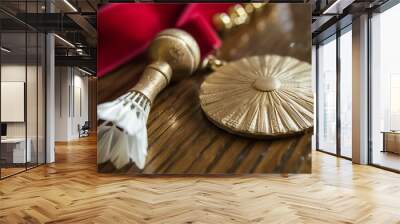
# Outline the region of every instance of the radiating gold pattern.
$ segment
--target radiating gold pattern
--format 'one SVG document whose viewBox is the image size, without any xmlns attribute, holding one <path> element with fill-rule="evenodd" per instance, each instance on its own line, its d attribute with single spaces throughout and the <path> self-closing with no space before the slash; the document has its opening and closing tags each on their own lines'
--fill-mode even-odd
<svg viewBox="0 0 400 224">
<path fill-rule="evenodd" d="M 291 135 L 305 130 L 312 127 L 313 123 L 313 98 L 311 78 L 311 68 L 310 64 L 291 57 L 285 57 L 274 55 L 266 55 L 264 56 L 256 56 L 244 58 L 227 64 L 219 68 L 207 77 L 201 86 L 200 91 L 200 103 L 203 110 L 209 119 L 215 124 L 221 128 L 233 133 L 251 137 L 264 138 Z"/>
</svg>

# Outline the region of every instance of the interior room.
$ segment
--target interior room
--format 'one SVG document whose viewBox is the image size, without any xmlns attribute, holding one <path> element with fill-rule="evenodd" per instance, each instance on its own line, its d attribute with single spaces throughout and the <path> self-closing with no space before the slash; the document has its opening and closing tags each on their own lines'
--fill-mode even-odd
<svg viewBox="0 0 400 224">
<path fill-rule="evenodd" d="M 363 80 L 363 77 L 354 77 L 354 54 L 352 54 L 353 45 L 358 44 L 353 36 L 358 34 L 354 32 L 350 14 L 341 18 L 339 27 L 335 30 L 328 28 L 313 39 L 314 47 L 313 53 L 316 60 L 315 66 L 316 72 L 315 77 L 317 84 L 316 95 L 318 96 L 317 109 L 316 149 L 331 154 L 354 161 L 360 158 L 351 159 L 355 153 L 352 144 L 355 136 L 352 116 L 359 115 L 351 110 L 356 105 L 352 102 L 356 97 L 353 88 L 360 82 L 365 82 L 360 87 L 365 88 L 364 96 L 366 96 L 364 103 L 365 117 L 364 123 L 368 124 L 363 127 L 366 131 L 364 138 L 369 142 L 368 151 L 364 157 L 365 163 L 382 168 L 398 172 L 400 163 L 398 133 L 399 125 L 398 110 L 399 103 L 395 96 L 398 95 L 399 87 L 397 74 L 399 69 L 394 56 L 399 47 L 396 41 L 400 34 L 393 27 L 399 16 L 400 6 L 390 2 L 381 4 L 378 8 L 369 12 L 367 36 L 368 39 L 365 46 L 367 58 L 366 62 L 367 79 Z"/>
<path fill-rule="evenodd" d="M 0 5 L 1 30 L 0 34 L 1 40 L 1 79 L 1 140 L 0 153 L 1 157 L 0 166 L 0 180 L 44 164 L 54 162 L 56 158 L 54 144 L 65 144 L 86 137 L 95 132 L 95 127 L 89 123 L 95 123 L 95 108 L 89 106 L 91 102 L 96 102 L 96 93 L 95 63 L 90 56 L 93 52 L 86 41 L 83 29 L 77 23 L 69 27 L 62 27 L 58 18 L 54 19 L 54 24 L 50 26 L 43 25 L 44 18 L 35 17 L 50 11 L 55 13 L 65 9 L 58 3 L 42 1 L 2 1 Z M 84 4 L 82 10 L 93 11 L 90 5 Z M 49 39 L 48 32 L 57 32 Z M 85 57 L 86 60 L 77 61 L 77 57 Z M 67 10 L 69 5 L 65 5 Z"/>
<path fill-rule="evenodd" d="M 158 17 L 162 10 L 154 10 L 143 22 L 146 33 L 132 29 L 135 6 L 125 12 L 124 23 L 118 23 L 111 17 L 106 20 L 115 30 L 106 34 L 131 41 L 132 46 L 114 42 L 105 45 L 99 29 L 99 14 L 106 4 L 114 4 L 119 1 L 89 0 L 1 0 L 0 5 L 0 102 L 1 137 L 0 154 L 0 223 L 325 223 L 400 223 L 400 102 L 397 98 L 400 92 L 400 68 L 397 55 L 400 49 L 398 23 L 400 19 L 400 2 L 396 0 L 272 0 L 263 2 L 233 3 L 225 8 L 216 5 L 196 6 L 205 9 L 188 25 L 210 25 L 204 40 L 220 41 L 221 45 L 211 51 L 215 57 L 192 59 L 205 69 L 216 69 L 243 57 L 275 54 L 284 57 L 289 56 L 310 64 L 311 81 L 306 87 L 311 88 L 312 102 L 306 108 L 313 108 L 310 131 L 302 135 L 282 136 L 277 139 L 254 139 L 219 126 L 203 109 L 202 86 L 214 73 L 208 70 L 194 71 L 191 77 L 167 85 L 174 67 L 162 61 L 151 66 L 158 78 L 147 80 L 163 83 L 156 89 L 164 87 L 150 104 L 148 121 L 140 124 L 145 127 L 150 159 L 150 163 L 143 163 L 144 171 L 132 165 L 133 161 L 127 153 L 117 157 L 130 165 L 117 169 L 108 155 L 98 155 L 98 145 L 102 121 L 98 120 L 98 104 L 123 96 L 133 83 L 146 75 L 144 71 L 149 64 L 145 52 L 151 48 L 151 42 L 161 37 L 184 43 L 189 39 L 179 39 L 181 34 L 161 33 L 155 27 L 145 25 L 167 19 Z M 104 66 L 115 62 L 113 57 L 97 57 L 101 46 L 108 46 L 111 53 L 131 56 L 133 43 L 154 32 L 135 56 L 121 59 L 114 68 Z M 278 82 L 261 80 L 250 84 L 272 93 L 281 87 Z M 176 47 L 165 52 L 178 63 L 181 56 L 187 53 L 174 42 Z M 308 17 L 289 9 L 298 4 L 311 9 Z M 249 63 L 229 70 L 230 78 L 243 74 Z M 294 24 L 310 22 L 309 36 L 304 29 Z M 186 2 L 182 9 L 208 3 Z M 179 9 L 167 18 L 173 21 L 181 16 Z M 121 135 L 125 130 L 115 124 L 113 134 Z M 183 28 L 183 24 L 175 23 L 164 28 Z M 127 121 L 125 128 L 138 127 Z M 100 156 L 106 157 L 104 163 L 98 164 Z M 232 83 L 228 80 L 228 87 L 220 88 L 229 91 Z M 113 146 L 121 143 L 116 141 L 107 141 Z M 151 96 L 135 103 L 147 102 Z M 210 13 L 206 20 L 201 13 Z M 275 6 L 278 10 L 267 11 Z"/>
<path fill-rule="evenodd" d="M 1 43 L 2 47 L 1 56 L 1 134 L 1 178 L 9 176 L 35 167 L 45 162 L 45 78 L 44 70 L 45 64 L 45 54 L 44 50 L 45 40 L 44 34 L 40 33 L 35 29 L 22 26 L 17 26 L 13 31 L 6 31 L 2 29 L 1 36 Z M 7 17 L 3 13 L 2 18 Z"/>
<path fill-rule="evenodd" d="M 56 85 L 55 102 L 56 107 L 55 110 L 56 118 L 55 125 L 55 141 L 61 143 L 76 140 L 82 137 L 87 137 L 89 133 L 84 133 L 82 129 L 83 126 L 89 125 L 89 82 L 93 80 L 82 70 L 76 67 L 66 67 L 56 66 L 55 71 L 56 75 L 55 80 Z"/>
<path fill-rule="evenodd" d="M 400 46 L 395 43 L 400 36 L 399 32 L 391 29 L 400 18 L 400 6 L 396 5 L 382 13 L 374 14 L 371 19 L 371 49 L 372 53 L 371 62 L 371 98 L 370 102 L 371 106 L 371 135 L 372 147 L 371 162 L 379 166 L 387 167 L 391 169 L 400 170 L 399 138 L 400 124 L 400 103 L 397 97 L 400 93 L 400 67 L 395 59 L 395 55 L 398 51 Z"/>
</svg>

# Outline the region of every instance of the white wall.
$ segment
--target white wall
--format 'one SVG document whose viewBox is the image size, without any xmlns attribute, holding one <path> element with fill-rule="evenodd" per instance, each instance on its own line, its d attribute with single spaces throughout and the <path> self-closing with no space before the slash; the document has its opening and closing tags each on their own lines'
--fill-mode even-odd
<svg viewBox="0 0 400 224">
<path fill-rule="evenodd" d="M 75 68 L 69 67 L 56 67 L 55 100 L 55 141 L 67 141 L 79 138 L 78 125 L 83 125 L 85 121 L 88 121 L 88 78 L 82 75 L 85 75 Z"/>
<path fill-rule="evenodd" d="M 1 108 L 6 108 L 1 110 L 1 122 L 25 122 L 24 116 L 25 100 L 25 82 L 7 82 L 1 81 Z"/>
<path fill-rule="evenodd" d="M 25 82 L 25 76 L 26 72 L 25 71 L 25 65 L 11 64 L 7 64 L 9 65 L 2 65 L 1 68 L 1 81 L 18 81 Z M 12 123 L 7 123 L 7 137 L 25 137 L 25 123 L 23 122 L 10 122 Z M 1 110 L 6 110 L 6 108 L 1 108 Z"/>
<path fill-rule="evenodd" d="M 75 70 L 74 84 L 75 88 L 75 93 L 74 91 L 75 97 L 75 116 L 73 122 L 73 127 L 77 127 L 78 124 L 82 125 L 87 121 L 89 120 L 89 107 L 88 109 L 89 104 L 88 99 L 89 101 L 88 95 L 89 97 L 88 86 L 88 79 L 86 76 L 82 76 L 82 73 L 79 72 L 79 75 L 75 75 L 77 70 Z M 77 109 L 79 109 L 77 105 L 77 100 L 79 100 L 77 97 L 77 90 L 80 90 L 80 105 L 81 112 Z M 79 129 L 75 128 L 72 130 L 74 136 L 78 136 L 78 130 Z"/>
<path fill-rule="evenodd" d="M 68 67 L 56 67 L 55 70 L 55 141 L 68 141 L 68 116 L 69 118 L 68 109 L 69 107 L 68 102 L 69 98 L 68 94 L 69 82 L 70 84 L 68 73 Z"/>
<path fill-rule="evenodd" d="M 36 162 L 36 158 L 38 158 L 40 163 L 44 162 L 45 139 L 44 138 L 45 134 L 44 105 L 44 98 L 45 100 L 44 91 L 44 75 L 40 66 L 38 67 L 30 65 L 26 67 L 25 64 L 3 64 L 1 67 L 1 81 L 18 82 L 24 82 L 26 86 L 26 104 L 22 109 L 24 114 L 26 111 L 26 121 L 20 122 L 7 122 L 7 137 L 12 138 L 25 138 L 26 135 L 30 141 L 31 145 L 30 145 L 32 153 L 33 162 Z M 1 108 L 1 110 L 10 110 L 10 108 Z M 35 156 L 39 153 L 38 157 Z M 6 95 L 1 97 L 7 97 Z"/>
<path fill-rule="evenodd" d="M 13 64 L 10 64 L 6 65 L 2 65 L 1 68 L 1 81 L 14 81 L 25 82 L 25 73 L 26 75 L 25 68 L 25 64 L 23 65 Z M 7 133 L 8 137 L 25 137 L 25 123 L 23 122 L 14 122 L 12 123 L 7 123 Z M 1 108 L 1 110 L 5 110 L 7 108 Z"/>
<path fill-rule="evenodd" d="M 25 67 L 25 65 L 15 64 L 5 64 L 1 66 L 1 81 L 10 82 L 16 81 L 21 82 L 26 82 L 25 77 L 26 79 L 26 68 L 28 73 L 28 81 L 29 87 L 34 86 L 36 87 L 36 80 L 32 80 L 31 74 L 35 74 L 36 78 L 36 66 L 29 66 Z M 25 137 L 25 122 L 7 122 L 7 137 Z M 27 106 L 36 107 L 36 88 L 27 88 Z M 35 126 L 34 128 L 36 131 L 36 121 L 37 117 L 36 113 L 27 113 L 28 124 L 28 128 Z M 33 111 L 31 107 L 28 111 L 29 112 Z M 7 110 L 7 108 L 1 108 L 1 110 Z M 30 133 L 28 129 L 28 138 Z M 33 110 L 36 111 L 36 109 Z"/>
</svg>

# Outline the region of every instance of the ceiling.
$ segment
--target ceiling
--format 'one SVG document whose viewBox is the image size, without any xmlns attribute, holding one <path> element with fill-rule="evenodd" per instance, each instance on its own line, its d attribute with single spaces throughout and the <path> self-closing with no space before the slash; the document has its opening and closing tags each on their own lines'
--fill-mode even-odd
<svg viewBox="0 0 400 224">
<path fill-rule="evenodd" d="M 85 67 L 92 71 L 96 71 L 97 38 L 96 23 L 97 6 L 101 3 L 110 1 L 94 0 L 47 0 L 47 5 L 45 0 L 0 0 L 0 19 L 2 31 L 2 45 L 14 50 L 6 57 L 11 59 L 13 55 L 16 58 L 21 57 L 27 53 L 29 59 L 30 54 L 38 51 L 34 43 L 29 43 L 33 37 L 28 34 L 27 40 L 28 46 L 25 52 L 25 31 L 53 32 L 62 38 L 55 38 L 56 52 L 56 63 L 59 65 L 72 65 Z M 306 0 L 297 2 L 305 2 L 311 4 L 313 13 L 312 24 L 313 39 L 324 35 L 330 29 L 334 32 L 333 27 L 346 16 L 353 16 L 382 4 L 388 0 Z M 269 2 L 285 2 L 272 0 Z"/>
<path fill-rule="evenodd" d="M 6 54 L 2 51 L 2 59 L 16 61 L 21 60 L 26 57 L 33 58 L 36 53 L 42 46 L 37 47 L 36 35 L 39 33 L 50 32 L 57 34 L 55 41 L 56 65 L 63 65 L 78 66 L 95 73 L 96 69 L 96 51 L 97 39 L 96 22 L 97 6 L 102 0 L 47 0 L 47 5 L 45 0 L 0 0 L 0 21 L 2 33 L 2 46 L 13 51 Z"/>
<path fill-rule="evenodd" d="M 312 4 L 313 15 L 312 22 L 312 30 L 313 42 L 315 43 L 329 35 L 337 30 L 342 28 L 347 25 L 351 23 L 352 17 L 357 16 L 360 14 L 376 8 L 387 2 L 389 0 L 312 0 L 308 1 Z"/>
</svg>

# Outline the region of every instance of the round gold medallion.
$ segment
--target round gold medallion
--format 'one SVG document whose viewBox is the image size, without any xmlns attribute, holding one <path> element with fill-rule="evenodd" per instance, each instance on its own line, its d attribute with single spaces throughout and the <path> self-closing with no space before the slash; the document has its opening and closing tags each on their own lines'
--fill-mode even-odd
<svg viewBox="0 0 400 224">
<path fill-rule="evenodd" d="M 313 98 L 311 78 L 311 64 L 289 57 L 285 57 L 274 55 L 248 57 L 231 62 L 219 68 L 205 79 L 200 88 L 200 103 L 203 110 L 207 117 L 215 124 L 219 127 L 232 133 L 250 137 L 265 138 L 284 136 L 299 133 L 312 127 L 313 123 Z"/>
</svg>

